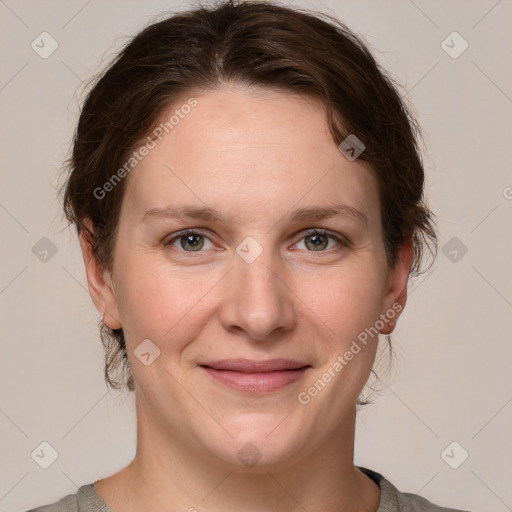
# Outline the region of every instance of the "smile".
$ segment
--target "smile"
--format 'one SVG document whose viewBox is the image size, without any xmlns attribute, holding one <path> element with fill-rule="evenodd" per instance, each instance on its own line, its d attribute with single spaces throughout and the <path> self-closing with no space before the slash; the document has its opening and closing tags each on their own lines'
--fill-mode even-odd
<svg viewBox="0 0 512 512">
<path fill-rule="evenodd" d="M 233 359 L 204 364 L 199 366 L 213 378 L 230 388 L 239 391 L 250 394 L 263 394 L 278 390 L 299 380 L 307 371 L 311 366 L 299 362 L 282 359 L 277 359 L 266 361 L 253 361 L 245 359 Z"/>
</svg>

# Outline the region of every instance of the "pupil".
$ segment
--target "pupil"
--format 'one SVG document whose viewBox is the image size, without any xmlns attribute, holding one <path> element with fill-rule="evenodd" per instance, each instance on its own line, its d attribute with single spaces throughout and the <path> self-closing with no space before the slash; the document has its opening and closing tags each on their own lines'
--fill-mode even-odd
<svg viewBox="0 0 512 512">
<path fill-rule="evenodd" d="M 186 245 L 187 245 L 193 248 L 197 248 L 199 245 L 200 247 L 199 240 L 200 235 L 187 235 L 186 238 Z M 183 247 L 184 249 L 186 248 L 184 247 Z"/>
<path fill-rule="evenodd" d="M 325 235 L 317 234 L 319 235 L 314 235 L 310 236 L 310 241 L 311 241 L 313 246 L 315 247 L 319 247 L 322 246 L 322 237 Z"/>
</svg>

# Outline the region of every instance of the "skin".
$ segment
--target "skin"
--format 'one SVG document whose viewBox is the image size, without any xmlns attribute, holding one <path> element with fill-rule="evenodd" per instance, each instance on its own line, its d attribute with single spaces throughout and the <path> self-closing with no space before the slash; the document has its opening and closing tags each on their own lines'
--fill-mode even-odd
<svg viewBox="0 0 512 512">
<path fill-rule="evenodd" d="M 85 233 L 80 238 L 91 296 L 108 327 L 124 329 L 131 366 L 136 381 L 137 449 L 133 462 L 118 473 L 95 483 L 96 492 L 117 512 L 170 510 L 247 511 L 377 511 L 380 498 L 379 487 L 353 465 L 356 401 L 369 377 L 378 342 L 375 336 L 306 406 L 298 402 L 298 395 L 318 380 L 364 329 L 372 325 L 395 304 L 405 307 L 408 276 L 412 260 L 412 244 L 402 246 L 396 266 L 389 268 L 384 248 L 377 183 L 372 169 L 359 160 L 349 161 L 338 149 L 328 130 L 323 104 L 319 100 L 263 89 L 225 86 L 221 89 L 194 94 L 199 103 L 138 165 L 127 178 L 114 251 L 113 273 L 108 273 L 95 258 Z M 223 386 L 198 366 L 201 362 L 240 357 L 256 360 L 279 358 L 298 360 L 312 366 L 298 381 L 268 394 L 251 395 Z M 147 210 L 180 204 L 214 207 L 226 216 L 225 222 L 196 219 L 142 218 Z M 288 216 L 295 207 L 325 206 L 336 203 L 354 207 L 366 216 L 367 224 L 347 216 L 291 223 Z M 264 252 L 250 264 L 235 251 L 248 235 L 256 239 Z M 135 347 L 148 338 L 160 349 L 160 355 L 147 367 L 134 354 Z M 198 230 L 199 253 L 186 243 L 186 237 L 167 245 L 176 232 L 190 227 Z M 250 441 L 262 456 L 255 465 L 246 466 L 236 453 Z M 349 239 L 347 247 L 332 238 L 304 234 L 308 228 L 322 228 Z M 380 332 L 390 334 L 394 324 L 388 322 Z"/>
</svg>

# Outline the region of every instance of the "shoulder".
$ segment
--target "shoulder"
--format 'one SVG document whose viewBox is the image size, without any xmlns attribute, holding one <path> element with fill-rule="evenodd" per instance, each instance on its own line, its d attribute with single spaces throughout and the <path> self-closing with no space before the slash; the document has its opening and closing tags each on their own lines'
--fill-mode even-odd
<svg viewBox="0 0 512 512">
<path fill-rule="evenodd" d="M 407 493 L 398 492 L 399 510 L 405 512 L 470 512 L 468 511 L 464 511 L 459 509 L 447 508 L 439 506 L 418 495 Z"/>
<path fill-rule="evenodd" d="M 71 494 L 62 498 L 58 501 L 52 504 L 43 505 L 36 508 L 31 509 L 25 512 L 79 512 L 78 503 L 76 494 L 71 495 Z"/>
<path fill-rule="evenodd" d="M 58 501 L 52 504 L 43 505 L 26 511 L 27 512 L 112 512 L 112 510 L 105 504 L 101 498 L 95 491 L 92 483 L 81 486 L 75 494 L 69 494 L 63 497 Z"/>
<path fill-rule="evenodd" d="M 375 481 L 381 490 L 381 500 L 377 512 L 470 512 L 457 509 L 441 507 L 416 494 L 406 493 L 400 491 L 388 480 L 381 474 L 365 467 L 357 466 L 362 472 Z"/>
</svg>

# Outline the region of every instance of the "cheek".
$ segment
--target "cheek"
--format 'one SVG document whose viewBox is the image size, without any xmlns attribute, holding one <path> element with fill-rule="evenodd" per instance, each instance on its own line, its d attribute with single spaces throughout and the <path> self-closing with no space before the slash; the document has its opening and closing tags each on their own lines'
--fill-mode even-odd
<svg viewBox="0 0 512 512">
<path fill-rule="evenodd" d="M 172 267 L 162 254 L 129 252 L 127 247 L 121 254 L 130 254 L 117 260 L 116 288 L 119 312 L 128 347 L 131 353 L 142 340 L 150 338 L 163 352 L 179 354 L 200 332 L 215 306 L 222 307 L 223 292 L 230 278 L 225 268 L 220 268 L 200 271 L 196 268 Z M 326 356 L 338 355 L 366 328 L 374 324 L 380 313 L 380 303 L 383 278 L 379 262 L 368 253 L 368 257 L 350 258 L 345 264 L 327 269 L 316 268 L 304 273 L 289 274 L 289 284 L 293 292 L 282 298 L 294 303 L 298 321 L 307 331 L 314 325 Z"/>
<path fill-rule="evenodd" d="M 153 340 L 161 349 L 168 348 L 171 340 L 173 350 L 179 349 L 178 343 L 184 344 L 195 331 L 194 325 L 199 325 L 202 314 L 208 304 L 208 294 L 219 280 L 217 273 L 200 273 L 186 269 L 170 269 L 168 264 L 149 254 L 135 256 L 118 267 L 123 271 L 118 288 L 118 304 L 120 317 L 126 332 L 127 343 L 135 344 L 139 340 L 147 338 Z"/>
<path fill-rule="evenodd" d="M 319 276 L 303 279 L 298 283 L 300 287 L 299 297 L 322 321 L 325 330 L 330 332 L 338 341 L 346 341 L 351 339 L 378 319 L 380 313 L 383 278 L 379 272 L 376 265 L 353 265 L 348 268 L 334 270 L 323 276 Z"/>
</svg>

